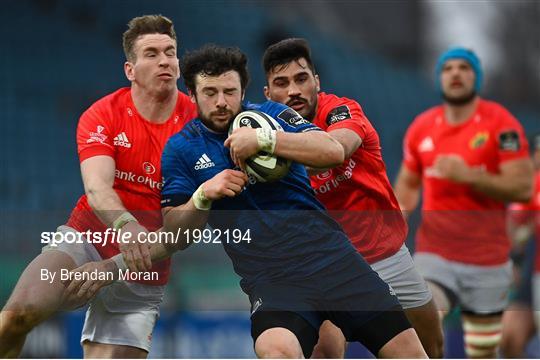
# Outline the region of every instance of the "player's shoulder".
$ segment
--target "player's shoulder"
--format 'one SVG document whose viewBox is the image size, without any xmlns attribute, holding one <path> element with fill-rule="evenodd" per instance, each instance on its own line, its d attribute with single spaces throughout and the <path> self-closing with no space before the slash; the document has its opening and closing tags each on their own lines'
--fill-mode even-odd
<svg viewBox="0 0 540 360">
<path fill-rule="evenodd" d="M 91 109 L 100 110 L 107 110 L 115 108 L 122 105 L 126 105 L 130 98 L 131 90 L 128 86 L 117 90 L 110 94 L 106 95 L 99 99 L 90 106 Z"/>
<path fill-rule="evenodd" d="M 172 145 L 177 148 L 182 148 L 186 146 L 200 138 L 203 137 L 203 131 L 201 127 L 202 125 L 200 120 L 197 118 L 190 121 L 184 126 L 182 130 L 173 135 L 169 140 Z"/>
<path fill-rule="evenodd" d="M 318 125 L 323 126 L 322 123 L 328 126 L 340 121 L 353 118 L 355 116 L 359 116 L 365 118 L 363 111 L 359 103 L 355 100 L 346 97 L 342 97 L 332 94 L 321 92 L 318 95 L 318 101 L 317 112 L 315 121 Z"/>
<path fill-rule="evenodd" d="M 113 112 L 123 106 L 127 106 L 127 102 L 129 101 L 130 97 L 130 87 L 125 87 L 117 90 L 109 94 L 102 97 L 96 101 L 89 107 L 82 114 L 81 118 L 92 117 L 98 117 L 102 120 L 107 120 Z"/>
<path fill-rule="evenodd" d="M 351 99 L 347 97 L 340 96 L 323 92 L 319 92 L 318 97 L 318 103 L 320 107 L 324 107 L 329 108 L 338 106 L 342 105 L 346 105 L 361 106 L 356 100 Z"/>
<path fill-rule="evenodd" d="M 260 103 L 245 102 L 243 105 L 243 110 L 251 110 L 260 111 L 265 113 L 275 118 L 280 112 L 290 108 L 285 105 L 271 100 L 267 100 L 267 101 Z"/>
<path fill-rule="evenodd" d="M 260 111 L 270 116 L 279 122 L 282 122 L 293 127 L 310 126 L 310 122 L 306 120 L 299 114 L 296 111 L 284 104 L 269 100 L 260 104 L 250 103 L 244 103 L 244 110 L 255 110 Z"/>
<path fill-rule="evenodd" d="M 422 129 L 431 129 L 439 119 L 442 120 L 443 113 L 443 109 L 442 105 L 438 105 L 431 107 L 417 115 L 413 120 L 409 127 L 409 131 L 422 131 Z"/>
<path fill-rule="evenodd" d="M 512 125 L 519 125 L 519 121 L 514 117 L 508 109 L 501 104 L 497 102 L 485 99 L 479 99 L 479 112 L 481 116 L 484 116 L 489 119 L 490 123 L 495 127 L 505 126 Z"/>
</svg>

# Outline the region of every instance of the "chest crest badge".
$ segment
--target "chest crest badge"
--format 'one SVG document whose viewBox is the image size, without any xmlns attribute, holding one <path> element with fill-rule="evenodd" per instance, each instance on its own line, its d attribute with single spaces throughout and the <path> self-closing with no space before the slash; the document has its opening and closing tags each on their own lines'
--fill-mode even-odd
<svg viewBox="0 0 540 360">
<path fill-rule="evenodd" d="M 478 133 L 474 135 L 474 136 L 469 142 L 469 148 L 472 149 L 476 149 L 480 148 L 485 145 L 489 138 L 489 133 L 487 132 L 478 132 Z"/>
</svg>

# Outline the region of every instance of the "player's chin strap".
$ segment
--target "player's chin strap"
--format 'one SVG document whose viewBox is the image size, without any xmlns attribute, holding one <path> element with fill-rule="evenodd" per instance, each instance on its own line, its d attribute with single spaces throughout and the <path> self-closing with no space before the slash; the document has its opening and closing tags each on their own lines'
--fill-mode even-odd
<svg viewBox="0 0 540 360">
<path fill-rule="evenodd" d="M 269 129 L 263 128 L 256 128 L 256 134 L 258 143 L 260 150 L 268 153 L 273 155 L 277 140 L 277 134 L 276 130 Z"/>
<path fill-rule="evenodd" d="M 212 200 L 208 199 L 206 196 L 204 192 L 203 186 L 202 183 L 194 193 L 193 192 L 192 199 L 195 207 L 199 210 L 210 210 L 212 205 Z"/>
<path fill-rule="evenodd" d="M 501 340 L 502 330 L 502 322 L 498 322 L 486 324 L 476 323 L 466 320 L 464 320 L 463 325 L 465 336 L 465 352 L 469 358 L 480 358 L 491 357 L 495 352 Z"/>
</svg>

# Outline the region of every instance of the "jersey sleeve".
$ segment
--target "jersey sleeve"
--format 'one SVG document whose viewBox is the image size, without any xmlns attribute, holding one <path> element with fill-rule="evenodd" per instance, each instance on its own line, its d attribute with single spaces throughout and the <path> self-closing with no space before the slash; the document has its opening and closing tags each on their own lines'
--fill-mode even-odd
<svg viewBox="0 0 540 360">
<path fill-rule="evenodd" d="M 365 115 L 360 105 L 355 101 L 343 98 L 337 98 L 326 111 L 322 115 L 325 126 L 327 126 L 326 132 L 339 129 L 348 129 L 354 131 L 361 139 L 365 139 L 368 120 Z"/>
<path fill-rule="evenodd" d="M 417 138 L 418 126 L 416 120 L 407 130 L 403 142 L 403 164 L 411 171 L 418 174 L 422 174 L 422 166 L 420 158 L 417 149 L 418 149 Z"/>
<path fill-rule="evenodd" d="M 529 149 L 524 130 L 518 120 L 510 114 L 504 107 L 501 111 L 501 120 L 496 130 L 496 139 L 500 163 L 506 162 L 506 161 L 529 157 Z"/>
<path fill-rule="evenodd" d="M 112 133 L 113 133 L 112 124 L 109 118 L 94 104 L 94 105 L 84 112 L 80 118 L 77 129 L 77 143 L 80 162 L 91 157 L 99 155 L 106 155 L 114 157 L 115 151 L 113 144 Z"/>
<path fill-rule="evenodd" d="M 283 104 L 271 101 L 268 101 L 252 109 L 261 111 L 269 115 L 279 122 L 280 124 L 286 132 L 293 132 L 298 133 L 312 131 L 321 131 L 321 129 L 304 118 L 294 110 Z"/>
<path fill-rule="evenodd" d="M 163 188 L 161 194 L 161 206 L 165 207 L 182 205 L 188 201 L 196 190 L 199 184 L 196 184 L 190 169 L 180 157 L 181 148 L 175 142 L 173 137 L 167 143 L 162 154 L 161 166 L 163 179 Z"/>
</svg>

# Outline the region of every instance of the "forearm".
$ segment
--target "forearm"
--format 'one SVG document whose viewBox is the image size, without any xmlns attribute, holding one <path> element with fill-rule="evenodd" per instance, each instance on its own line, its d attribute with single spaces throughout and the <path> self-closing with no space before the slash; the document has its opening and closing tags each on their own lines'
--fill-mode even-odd
<svg viewBox="0 0 540 360">
<path fill-rule="evenodd" d="M 190 245 L 188 236 L 184 236 L 186 230 L 190 231 L 196 229 L 203 229 L 207 222 L 210 211 L 208 210 L 200 210 L 195 207 L 192 198 L 186 203 L 176 207 L 167 209 L 164 213 L 163 218 L 163 231 L 171 233 L 180 234 L 181 236 L 175 244 L 168 244 L 162 249 L 156 249 L 156 256 L 165 256 L 164 251 L 170 253 L 187 248 Z"/>
<path fill-rule="evenodd" d="M 475 191 L 482 193 L 496 200 L 507 202 L 513 201 L 524 202 L 528 201 L 532 195 L 533 185 L 532 176 L 518 176 L 518 177 L 506 175 L 492 174 L 480 169 L 474 169 L 471 173 L 469 182 Z"/>
<path fill-rule="evenodd" d="M 124 212 L 127 211 L 121 200 L 116 192 L 113 188 L 107 188 L 95 189 L 89 188 L 86 192 L 88 199 L 88 203 L 98 218 L 105 224 L 109 226 Z"/>
<path fill-rule="evenodd" d="M 274 151 L 274 155 L 286 158 L 313 168 L 332 168 L 341 165 L 344 160 L 344 151 L 342 145 L 336 140 L 326 133 L 321 131 L 312 131 L 304 133 L 295 133 L 279 132 L 276 134 L 277 138 L 276 146 Z"/>
<path fill-rule="evenodd" d="M 418 205 L 420 199 L 421 181 L 419 175 L 408 170 L 402 165 L 394 186 L 394 191 L 400 207 L 404 216 L 406 217 L 415 210 Z"/>
</svg>

